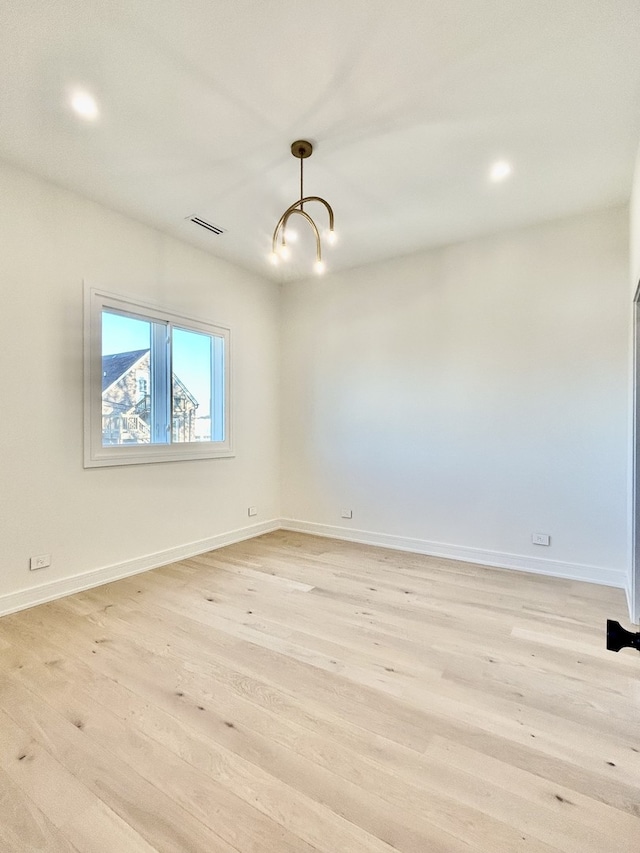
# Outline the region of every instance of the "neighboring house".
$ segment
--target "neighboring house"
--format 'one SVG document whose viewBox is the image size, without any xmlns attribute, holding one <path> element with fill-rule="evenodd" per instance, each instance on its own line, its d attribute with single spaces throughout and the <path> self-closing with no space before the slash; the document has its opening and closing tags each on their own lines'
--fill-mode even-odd
<svg viewBox="0 0 640 853">
<path fill-rule="evenodd" d="M 102 407 L 102 432 L 104 445 L 151 443 L 150 352 L 149 348 L 103 356 Z M 199 403 L 177 376 L 173 373 L 172 392 L 172 441 L 177 442 L 187 442 L 196 441 L 196 413 Z"/>
</svg>

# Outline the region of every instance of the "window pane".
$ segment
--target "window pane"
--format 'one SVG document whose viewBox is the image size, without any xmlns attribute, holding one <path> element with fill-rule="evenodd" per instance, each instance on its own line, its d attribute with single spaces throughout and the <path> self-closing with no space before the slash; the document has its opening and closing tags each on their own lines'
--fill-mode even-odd
<svg viewBox="0 0 640 853">
<path fill-rule="evenodd" d="M 151 322 L 106 311 L 102 311 L 102 446 L 147 444 L 151 442 L 151 377 L 150 372 Z"/>
<path fill-rule="evenodd" d="M 172 440 L 179 443 L 211 440 L 212 350 L 212 335 L 205 334 L 174 327 L 172 338 Z"/>
</svg>

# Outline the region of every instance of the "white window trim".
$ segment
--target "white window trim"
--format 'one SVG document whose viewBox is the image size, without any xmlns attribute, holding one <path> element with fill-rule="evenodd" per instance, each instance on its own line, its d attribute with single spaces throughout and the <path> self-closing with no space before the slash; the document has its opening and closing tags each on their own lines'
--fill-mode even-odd
<svg viewBox="0 0 640 853">
<path fill-rule="evenodd" d="M 132 297 L 127 297 L 94 287 L 85 281 L 84 288 L 84 468 L 214 458 L 235 456 L 232 441 L 231 334 L 229 328 L 216 323 L 194 318 Z M 224 338 L 224 383 L 225 441 L 117 446 L 103 447 L 102 439 L 102 309 L 142 315 L 147 318 L 169 323 Z"/>
</svg>

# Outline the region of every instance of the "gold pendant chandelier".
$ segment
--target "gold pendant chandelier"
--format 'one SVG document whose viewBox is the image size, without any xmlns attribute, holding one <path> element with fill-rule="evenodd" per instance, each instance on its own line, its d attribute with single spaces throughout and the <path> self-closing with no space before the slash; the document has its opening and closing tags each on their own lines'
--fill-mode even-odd
<svg viewBox="0 0 640 853">
<path fill-rule="evenodd" d="M 319 229 L 313 219 L 304 208 L 305 203 L 318 202 L 324 206 L 328 214 L 329 228 L 327 235 L 327 241 L 330 245 L 335 243 L 334 218 L 333 210 L 326 200 L 318 196 L 304 196 L 303 179 L 303 164 L 305 159 L 311 156 L 313 149 L 312 144 L 305 140 L 297 140 L 291 144 L 291 154 L 300 160 L 300 198 L 284 211 L 274 230 L 272 241 L 272 252 L 270 257 L 273 264 L 277 264 L 282 260 L 286 260 L 291 256 L 287 238 L 293 243 L 293 232 L 287 232 L 287 225 L 291 217 L 295 215 L 300 216 L 309 223 L 314 233 L 316 246 L 316 259 L 314 265 L 315 273 L 322 274 L 325 270 L 325 266 L 322 256 L 322 243 Z"/>
</svg>

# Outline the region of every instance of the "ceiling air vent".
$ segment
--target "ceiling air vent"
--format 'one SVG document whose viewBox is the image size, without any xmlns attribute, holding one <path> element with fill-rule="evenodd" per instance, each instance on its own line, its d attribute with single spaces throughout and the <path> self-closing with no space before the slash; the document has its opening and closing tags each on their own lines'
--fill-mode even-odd
<svg viewBox="0 0 640 853">
<path fill-rule="evenodd" d="M 186 218 L 193 223 L 209 231 L 218 236 L 223 234 L 226 230 L 209 222 L 198 216 L 194 215 Z"/>
</svg>

